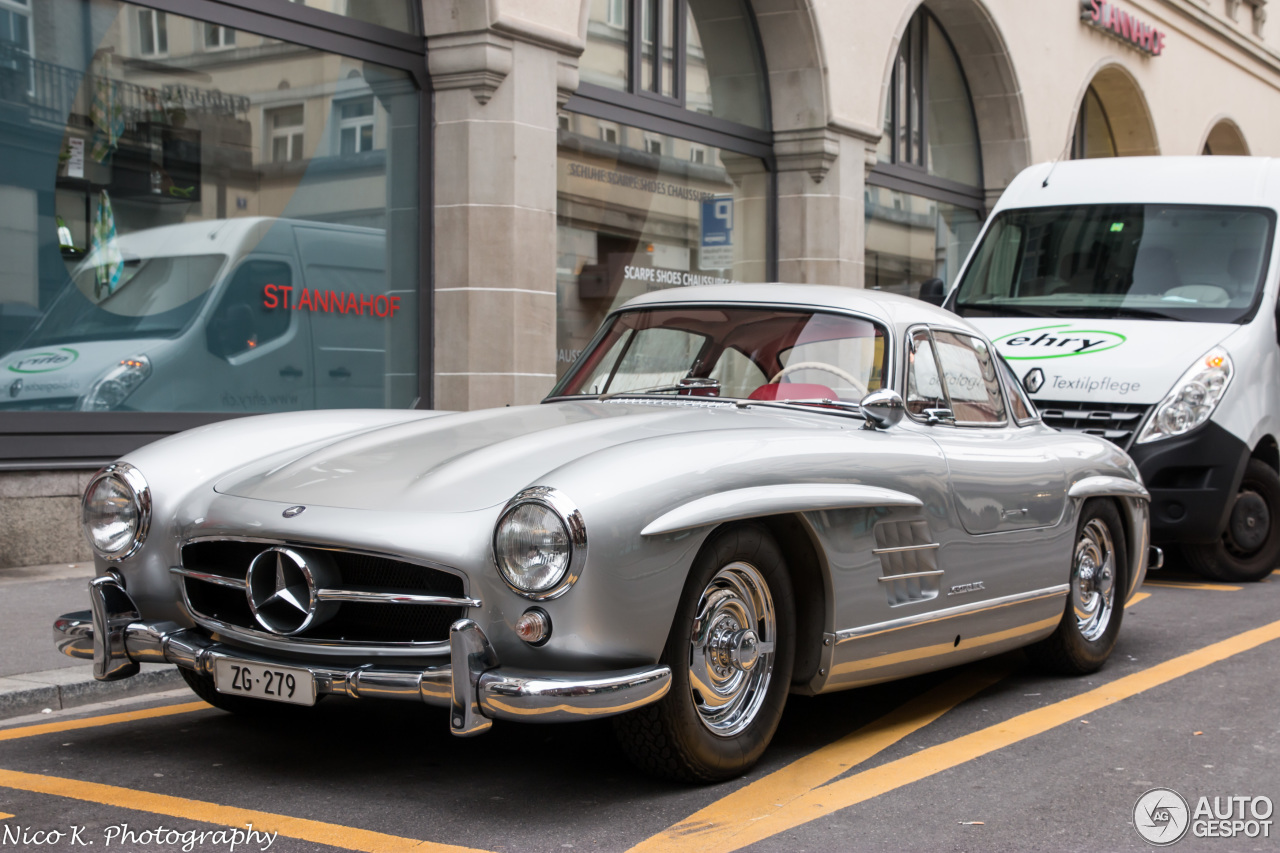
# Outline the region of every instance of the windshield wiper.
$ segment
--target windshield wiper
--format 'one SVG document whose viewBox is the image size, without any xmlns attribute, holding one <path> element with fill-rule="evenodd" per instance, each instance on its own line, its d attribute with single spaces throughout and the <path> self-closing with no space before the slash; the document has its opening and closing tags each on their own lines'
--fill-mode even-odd
<svg viewBox="0 0 1280 853">
<path fill-rule="evenodd" d="M 972 311 L 986 312 L 992 316 L 1011 315 L 1034 317 L 1052 316 L 1052 309 L 1044 308 L 1034 308 L 1015 305 L 1001 304 L 989 304 L 957 303 L 957 308 L 963 317 L 965 312 Z"/>
<path fill-rule="evenodd" d="M 602 394 L 597 397 L 597 401 L 604 401 L 621 396 L 643 395 L 647 394 L 678 391 L 692 389 L 708 389 L 718 391 L 721 386 L 719 381 L 713 378 L 684 377 L 675 384 L 669 384 L 636 389 L 621 390 Z"/>
<path fill-rule="evenodd" d="M 755 406 L 772 407 L 791 409 L 798 406 L 803 407 L 816 407 L 828 410 L 833 414 L 862 417 L 862 411 L 859 404 L 841 400 L 834 400 L 823 398 L 811 399 L 775 400 L 768 401 L 762 400 L 740 399 L 734 404 L 739 408 L 747 408 Z"/>
<path fill-rule="evenodd" d="M 1061 307 L 1053 310 L 1053 316 L 1064 317 L 1078 316 L 1085 317 L 1154 319 L 1161 320 L 1182 321 L 1182 318 L 1154 310 L 1148 309 L 1125 307 L 1097 307 L 1081 306 L 1079 307 Z"/>
</svg>

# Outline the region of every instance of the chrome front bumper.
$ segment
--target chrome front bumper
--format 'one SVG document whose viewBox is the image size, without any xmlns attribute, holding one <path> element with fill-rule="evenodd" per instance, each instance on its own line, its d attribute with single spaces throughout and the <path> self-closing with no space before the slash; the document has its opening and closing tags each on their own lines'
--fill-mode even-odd
<svg viewBox="0 0 1280 853">
<path fill-rule="evenodd" d="M 657 666 L 580 676 L 503 669 L 481 626 L 469 619 L 457 620 L 450 629 L 450 663 L 423 668 L 368 666 L 349 668 L 286 661 L 214 641 L 197 629 L 184 628 L 172 622 L 143 622 L 133 601 L 116 578 L 108 576 L 94 579 L 89 585 L 91 610 L 63 615 L 54 622 L 54 640 L 59 651 L 73 658 L 93 661 L 95 678 L 106 682 L 136 675 L 141 663 L 172 663 L 212 678 L 215 659 L 226 658 L 309 669 L 315 680 L 317 695 L 330 693 L 359 698 L 408 699 L 451 708 L 450 722 L 452 733 L 467 737 L 487 730 L 495 718 L 532 722 L 560 722 L 619 714 L 661 699 L 669 689 L 671 674 L 669 667 Z"/>
</svg>

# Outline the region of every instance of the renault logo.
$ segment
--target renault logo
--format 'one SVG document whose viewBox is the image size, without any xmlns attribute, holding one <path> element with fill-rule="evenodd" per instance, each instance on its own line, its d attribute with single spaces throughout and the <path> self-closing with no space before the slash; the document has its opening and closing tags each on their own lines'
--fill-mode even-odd
<svg viewBox="0 0 1280 853">
<path fill-rule="evenodd" d="M 8 393 L 11 398 L 16 398 L 22 390 L 24 382 L 22 378 L 17 378 L 9 386 Z"/>
<path fill-rule="evenodd" d="M 1023 386 L 1029 394 L 1036 394 L 1043 386 L 1045 381 L 1045 376 L 1042 368 L 1036 367 L 1026 373 L 1023 380 Z"/>
<path fill-rule="evenodd" d="M 336 610 L 336 604 L 322 602 L 318 593 L 322 585 L 335 575 L 328 561 L 318 556 L 306 557 L 291 548 L 276 546 L 260 553 L 250 562 L 246 580 L 246 590 L 251 611 L 259 624 L 272 633 L 287 636 L 294 635 L 322 622 Z"/>
</svg>

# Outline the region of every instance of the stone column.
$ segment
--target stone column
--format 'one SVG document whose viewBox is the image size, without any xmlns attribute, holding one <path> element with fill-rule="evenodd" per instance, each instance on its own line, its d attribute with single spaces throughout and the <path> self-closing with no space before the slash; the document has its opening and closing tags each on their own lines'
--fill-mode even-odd
<svg viewBox="0 0 1280 853">
<path fill-rule="evenodd" d="M 547 33 L 517 33 L 489 28 L 428 37 L 428 62 L 435 93 L 435 408 L 455 410 L 534 403 L 549 391 L 555 379 L 556 301 L 556 146 L 558 105 L 577 84 L 576 57 L 582 47 Z"/>
<path fill-rule="evenodd" d="M 824 127 L 779 131 L 775 133 L 775 154 L 778 165 L 778 257 L 779 279 L 784 282 L 822 284 L 856 287 L 864 286 L 864 194 L 866 169 L 875 162 L 875 148 L 880 132 L 850 124 L 833 122 Z"/>
</svg>

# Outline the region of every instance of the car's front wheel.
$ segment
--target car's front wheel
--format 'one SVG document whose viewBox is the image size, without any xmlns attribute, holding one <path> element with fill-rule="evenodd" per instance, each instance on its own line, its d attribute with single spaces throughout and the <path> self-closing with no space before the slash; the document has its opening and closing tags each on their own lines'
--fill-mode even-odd
<svg viewBox="0 0 1280 853">
<path fill-rule="evenodd" d="M 763 526 L 746 522 L 721 529 L 705 543 L 690 570 L 662 658 L 672 669 L 671 689 L 661 701 L 617 718 L 615 726 L 620 744 L 638 766 L 657 775 L 697 782 L 721 781 L 744 773 L 759 759 L 777 728 L 790 686 L 795 637 L 793 593 L 785 561 L 777 543 Z"/>
<path fill-rule="evenodd" d="M 1072 675 L 1092 673 L 1102 667 L 1114 648 L 1122 622 L 1126 585 L 1127 550 L 1124 527 L 1116 504 L 1108 499 L 1093 499 L 1085 502 L 1081 510 L 1073 552 L 1067 600 L 1064 613 L 1054 633 L 1046 639 L 1027 648 L 1028 655 L 1041 667 L 1054 672 Z"/>
<path fill-rule="evenodd" d="M 1280 564 L 1280 474 L 1259 459 L 1249 459 L 1241 484 L 1232 504 L 1226 528 L 1218 541 L 1207 544 L 1184 545 L 1182 549 L 1189 565 L 1200 574 L 1218 581 L 1249 582 L 1262 580 Z"/>
</svg>

